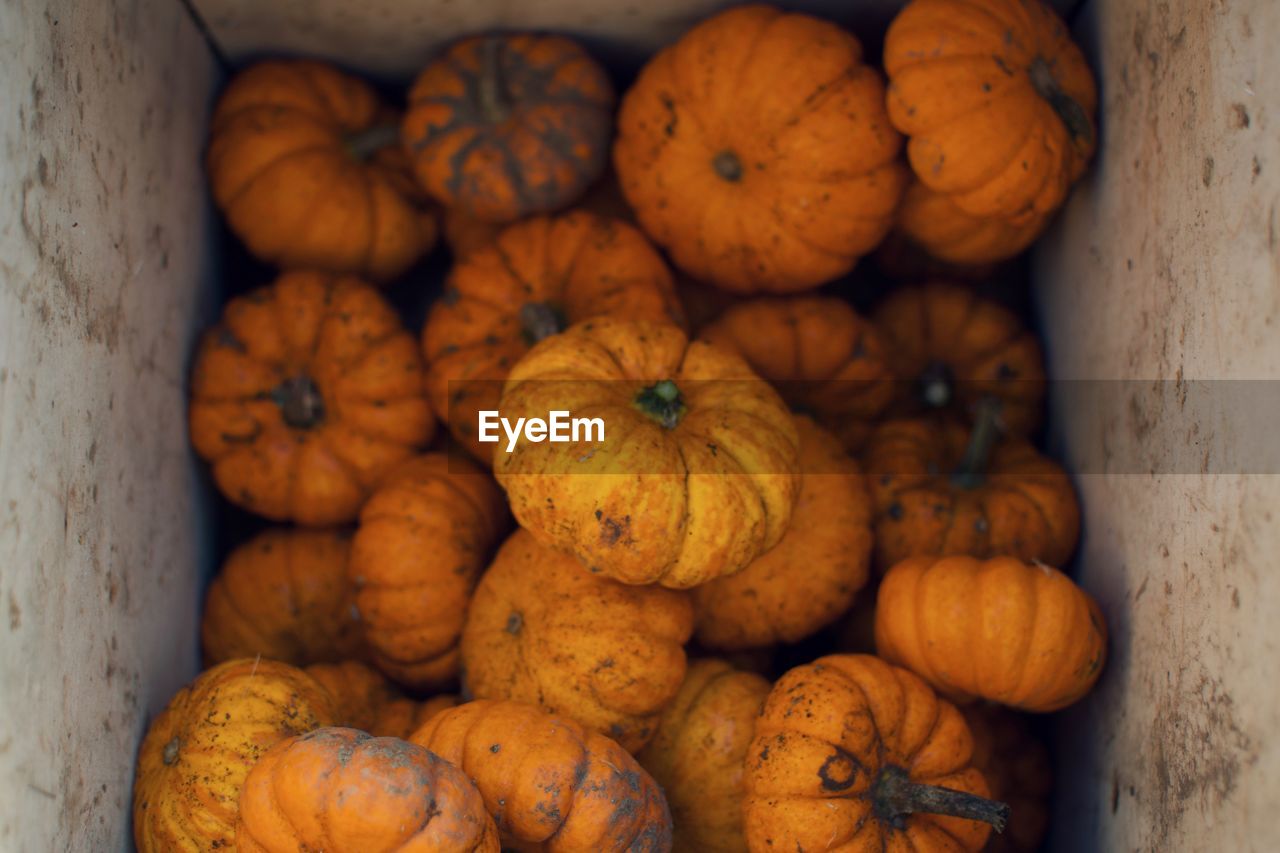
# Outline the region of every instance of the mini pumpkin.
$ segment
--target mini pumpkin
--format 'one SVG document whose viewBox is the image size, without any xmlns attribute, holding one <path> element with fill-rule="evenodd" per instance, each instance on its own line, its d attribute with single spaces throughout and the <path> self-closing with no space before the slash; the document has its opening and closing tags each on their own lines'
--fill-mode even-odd
<svg viewBox="0 0 1280 853">
<path fill-rule="evenodd" d="M 393 737 L 407 740 L 413 732 L 420 728 L 433 718 L 437 713 L 457 706 L 461 701 L 457 695 L 443 694 L 423 701 L 418 701 L 408 698 L 395 698 L 378 709 L 375 719 L 369 731 L 377 737 Z"/>
<path fill-rule="evenodd" d="M 899 562 L 885 576 L 878 593 L 875 627 L 877 652 L 887 660 L 906 667 L 944 693 L 964 702 L 979 697 L 1028 711 L 1052 712 L 1080 700 L 1092 687 L 1101 673 L 1106 653 L 1106 627 L 1096 602 L 1061 572 L 1042 563 L 1029 563 L 1008 556 L 982 560 L 967 555 L 941 558 L 917 557 Z"/>
<path fill-rule="evenodd" d="M 293 272 L 281 275 L 274 284 L 230 301 L 218 325 L 205 334 L 196 356 L 191 383 L 190 432 L 195 451 L 212 465 L 214 481 L 230 502 L 270 519 L 315 526 L 350 522 L 378 481 L 432 439 L 436 426 L 423 390 L 423 365 L 412 336 L 404 330 L 394 310 L 376 290 L 359 280 L 316 273 Z"/>
<path fill-rule="evenodd" d="M 260 656 L 298 666 L 358 657 L 364 652 L 361 628 L 346 571 L 350 548 L 350 533 L 336 530 L 268 529 L 234 550 L 208 588 L 200 629 L 205 660 L 211 664 L 235 658 Z"/>
<path fill-rule="evenodd" d="M 676 695 L 686 670 L 684 646 L 693 631 L 693 610 L 686 593 L 657 587 L 627 586 L 583 570 L 572 557 L 540 546 L 528 532 L 519 529 L 504 544 L 476 590 L 461 642 L 465 686 L 475 698 L 523 700 L 606 734 L 633 753 L 651 738 L 663 708 Z"/>
<path fill-rule="evenodd" d="M 272 747 L 250 771 L 241 794 L 235 846 L 238 853 L 293 853 L 313 850 L 328 853 L 369 853 L 389 851 L 417 853 L 499 853 L 498 833 L 481 797 L 464 772 L 422 747 L 392 738 L 379 738 L 351 728 L 324 728 L 284 740 Z"/>
<path fill-rule="evenodd" d="M 1061 205 L 1072 182 L 1082 174 L 1096 146 L 1097 91 L 1086 61 L 1059 17 L 1042 0 L 912 0 L 897 15 L 885 36 L 884 65 L 889 77 L 888 112 L 892 125 L 909 137 L 907 152 L 913 171 L 928 188 L 947 195 L 961 209 L 977 217 L 1030 218 L 1051 212 Z"/>
<path fill-rule="evenodd" d="M 729 307 L 720 317 L 702 330 L 699 337 L 739 353 L 758 374 L 769 381 L 794 409 L 811 415 L 822 425 L 837 434 L 846 447 L 856 451 L 894 398 L 894 370 L 889 352 L 873 324 L 859 316 L 848 303 L 835 297 L 807 296 L 757 298 Z"/>
<path fill-rule="evenodd" d="M 407 169 L 407 161 L 398 143 L 397 121 L 368 84 L 325 64 L 308 60 L 275 60 L 256 63 L 234 77 L 215 106 L 206 161 L 212 195 L 233 230 L 255 255 L 273 265 L 361 275 L 376 281 L 392 280 L 432 248 L 437 235 L 435 215 Z"/>
<path fill-rule="evenodd" d="M 377 666 L 397 681 L 414 688 L 437 687 L 450 683 L 457 675 L 458 644 L 472 591 L 492 552 L 509 523 L 502 496 L 491 477 L 465 458 L 445 453 L 429 453 L 406 462 L 376 490 L 362 509 L 347 571 L 356 589 L 355 602 L 364 624 L 365 637 Z"/>
<path fill-rule="evenodd" d="M 847 272 L 886 235 L 909 174 L 897 157 L 902 142 L 885 113 L 883 83 L 877 71 L 865 64 L 859 40 L 834 25 L 807 15 L 785 13 L 767 5 L 747 5 L 725 11 L 698 25 L 648 63 L 622 101 L 613 158 L 623 191 L 646 232 L 670 254 L 676 264 L 696 279 L 736 292 L 793 292 L 810 289 Z"/>
<path fill-rule="evenodd" d="M 497 410 L 502 384 L 512 366 L 537 342 L 562 332 L 567 325 L 607 314 L 641 320 L 680 322 L 682 318 L 669 271 L 655 249 L 630 225 L 583 211 L 573 211 L 560 217 L 531 219 L 505 229 L 491 245 L 471 253 L 453 268 L 443 296 L 433 306 L 423 334 L 423 349 L 428 365 L 428 387 L 434 407 L 445 417 L 454 436 L 480 460 L 490 461 L 496 445 L 480 443 L 477 432 L 479 410 Z"/>
<path fill-rule="evenodd" d="M 771 685 L 756 673 L 738 671 L 722 660 L 704 659 L 691 662 L 679 693 L 665 711 L 654 738 L 636 757 L 664 791 L 672 814 L 676 849 L 709 853 L 744 853 L 747 849 L 743 826 L 744 764 L 748 748 L 754 735 L 756 718 Z"/>
<path fill-rule="evenodd" d="M 1024 716 L 996 705 L 976 703 L 961 709 L 972 733 L 974 745 L 972 764 L 983 773 L 995 798 L 1008 802 L 1011 814 L 1005 833 L 992 835 L 985 849 L 990 853 L 1035 853 L 1040 850 L 1046 836 L 1049 820 L 1048 800 L 1052 790 L 1052 770 L 1047 747 L 1031 730 Z"/>
<path fill-rule="evenodd" d="M 378 671 L 359 661 L 350 660 L 338 662 L 314 664 L 306 668 L 305 672 L 325 689 L 332 699 L 338 725 L 366 731 L 372 731 L 381 709 L 399 697 L 399 691 Z"/>
<path fill-rule="evenodd" d="M 442 204 L 486 221 L 505 222 L 562 208 L 574 202 L 605 169 L 615 93 L 604 70 L 576 43 L 559 35 L 491 34 L 460 39 L 426 67 L 411 88 L 401 133 L 420 184 Z"/>
<path fill-rule="evenodd" d="M 135 842 L 139 853 L 195 853 L 233 847 L 240 791 L 251 768 L 271 746 L 282 739 L 335 723 L 335 710 L 328 692 L 303 672 L 288 665 L 264 659 L 236 659 L 211 667 L 179 691 L 150 725 L 140 749 L 134 786 L 133 819 Z"/>
<path fill-rule="evenodd" d="M 780 542 L 737 574 L 716 579 L 691 590 L 696 616 L 696 637 L 707 648 L 733 651 L 796 642 L 828 625 L 846 611 L 870 575 L 871 529 L 871 506 L 865 478 L 856 462 L 849 458 L 835 438 L 802 415 L 796 419 L 800 442 L 801 487 L 792 522 Z"/>
<path fill-rule="evenodd" d="M 496 454 L 495 475 L 506 490 L 516 519 L 544 544 L 573 553 L 590 569 L 626 583 L 687 588 L 740 570 L 780 540 L 790 520 L 798 488 L 798 442 L 795 424 L 783 401 L 734 354 L 702 341 L 690 342 L 678 327 L 609 318 L 584 322 L 534 347 L 512 371 L 498 407 L 505 418 L 542 417 L 554 409 L 599 418 L 605 433 L 563 443 L 519 441 L 511 452 Z"/>
<path fill-rule="evenodd" d="M 937 260 L 969 269 L 967 276 L 970 280 L 985 278 L 977 272 L 990 269 L 990 265 L 1015 257 L 1027 249 L 1046 228 L 1052 217 L 1051 213 L 1035 214 L 1019 219 L 977 217 L 957 207 L 950 196 L 932 191 L 918 181 L 908 187 L 897 215 L 896 233 L 909 244 L 919 247 Z"/>
<path fill-rule="evenodd" d="M 861 851 L 909 850 L 925 853 L 981 850 L 991 826 L 1002 829 L 1009 814 L 1007 805 L 986 799 L 989 792 L 981 773 L 971 765 L 972 738 L 961 714 L 914 674 L 867 655 L 832 655 L 789 671 L 775 684 L 766 699 L 746 761 L 745 829 L 750 850 Z"/>
<path fill-rule="evenodd" d="M 1070 557 L 1078 540 L 1080 520 L 1076 494 L 1065 471 L 1023 439 L 996 440 L 994 408 L 983 404 L 972 430 L 956 423 L 922 419 L 889 421 L 878 428 L 869 441 L 864 458 L 874 506 L 874 547 L 876 564 L 881 572 L 909 556 L 965 554 L 980 557 L 1007 555 L 1061 565 Z"/>
<path fill-rule="evenodd" d="M 477 700 L 437 714 L 410 738 L 456 766 L 475 782 L 507 845 L 529 851 L 598 851 L 602 853 L 664 853 L 671 850 L 672 824 L 662 790 L 627 751 L 613 741 L 569 719 L 551 715 L 523 702 Z"/>
<path fill-rule="evenodd" d="M 998 402 L 998 422 L 1006 434 L 1029 435 L 1040 423 L 1046 383 L 1043 354 L 1039 343 L 1012 312 L 997 303 L 977 295 L 970 287 L 944 282 L 931 283 L 894 289 L 879 305 L 871 316 L 889 348 L 898 379 L 897 411 L 910 416 L 930 411 L 950 411 L 972 420 L 980 400 L 991 399 Z"/>
</svg>

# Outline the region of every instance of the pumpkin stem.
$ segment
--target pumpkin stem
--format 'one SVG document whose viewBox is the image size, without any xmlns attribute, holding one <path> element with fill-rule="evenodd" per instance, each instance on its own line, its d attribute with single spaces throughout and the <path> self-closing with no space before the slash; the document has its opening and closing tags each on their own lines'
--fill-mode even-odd
<svg viewBox="0 0 1280 853">
<path fill-rule="evenodd" d="M 544 339 L 561 332 L 565 326 L 565 320 L 560 311 L 554 306 L 547 302 L 529 302 L 521 306 L 520 315 L 523 336 L 527 344 L 531 346 Z"/>
<path fill-rule="evenodd" d="M 344 137 L 344 144 L 349 155 L 354 159 L 362 163 L 368 161 L 375 153 L 384 148 L 399 144 L 400 140 L 400 128 L 395 124 L 378 124 L 356 133 L 349 134 Z"/>
<path fill-rule="evenodd" d="M 165 744 L 162 756 L 163 764 L 170 767 L 178 760 L 181 743 L 180 738 L 177 735 Z"/>
<path fill-rule="evenodd" d="M 954 396 L 954 386 L 952 374 L 945 364 L 935 361 L 930 363 L 918 378 L 920 398 L 929 409 L 942 409 L 950 405 Z"/>
<path fill-rule="evenodd" d="M 488 36 L 482 42 L 480 48 L 480 72 L 478 80 L 478 95 L 480 110 L 487 121 L 497 124 L 505 121 L 511 113 L 512 103 L 506 84 L 502 61 L 505 44 L 500 36 Z"/>
<path fill-rule="evenodd" d="M 1030 65 L 1029 74 L 1033 86 L 1039 95 L 1047 101 L 1063 122 L 1072 138 L 1087 146 L 1093 143 L 1093 126 L 1084 108 L 1062 90 L 1053 74 L 1051 66 L 1043 57 L 1037 56 Z"/>
<path fill-rule="evenodd" d="M 912 782 L 906 769 L 891 765 L 881 769 L 873 786 L 872 793 L 873 808 L 878 818 L 900 829 L 905 828 L 907 818 L 914 813 L 938 814 L 989 823 L 997 832 L 1003 832 L 1009 817 L 1010 809 L 1007 804 L 968 793 L 943 787 Z"/>
<path fill-rule="evenodd" d="M 687 409 L 681 393 L 675 383 L 670 380 L 662 380 L 641 390 L 635 399 L 635 405 L 644 413 L 658 422 L 667 429 L 673 429 L 680 421 Z"/>
<path fill-rule="evenodd" d="M 717 174 L 724 179 L 731 182 L 736 182 L 741 179 L 743 172 L 742 164 L 737 155 L 733 151 L 725 150 L 717 154 L 712 161 L 713 166 Z"/>
<path fill-rule="evenodd" d="M 281 383 L 272 391 L 272 399 L 281 409 L 283 419 L 288 426 L 299 429 L 311 429 L 323 421 L 325 413 L 324 401 L 319 389 L 313 380 L 305 374 L 300 374 Z"/>
<path fill-rule="evenodd" d="M 953 473 L 952 478 L 953 483 L 962 488 L 975 488 L 981 485 L 992 451 L 1001 433 L 1000 416 L 1000 402 L 992 397 L 984 397 L 976 403 L 974 422 L 968 443 L 959 463 Z"/>
</svg>

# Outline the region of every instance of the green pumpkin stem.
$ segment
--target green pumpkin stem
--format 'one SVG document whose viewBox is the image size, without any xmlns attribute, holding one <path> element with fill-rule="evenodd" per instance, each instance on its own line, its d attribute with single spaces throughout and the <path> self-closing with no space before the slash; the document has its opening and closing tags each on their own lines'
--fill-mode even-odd
<svg viewBox="0 0 1280 853">
<path fill-rule="evenodd" d="M 678 386 L 672 380 L 662 380 L 641 390 L 635 399 L 635 405 L 643 412 L 666 428 L 671 429 L 677 426 L 687 409 Z"/>
<path fill-rule="evenodd" d="M 377 124 L 362 131 L 348 135 L 344 141 L 346 149 L 352 158 L 360 162 L 367 162 L 377 151 L 400 143 L 400 130 L 397 124 Z"/>
<path fill-rule="evenodd" d="M 1033 86 L 1038 94 L 1048 102 L 1063 122 L 1072 138 L 1087 146 L 1092 145 L 1094 133 L 1093 125 L 1086 111 L 1079 103 L 1064 92 L 1058 83 L 1048 62 L 1042 57 L 1037 56 L 1031 63 L 1029 74 Z"/>
<path fill-rule="evenodd" d="M 488 36 L 482 42 L 480 48 L 480 71 L 478 79 L 478 95 L 480 110 L 487 121 L 497 124 L 506 120 L 511 113 L 512 105 L 503 70 L 503 53 L 506 47 L 501 36 Z"/>
<path fill-rule="evenodd" d="M 283 419 L 288 426 L 298 429 L 309 429 L 318 425 L 324 420 L 325 410 L 323 398 L 318 387 L 310 377 L 303 373 L 279 384 L 272 392 L 272 400 L 280 407 Z"/>
<path fill-rule="evenodd" d="M 912 782 L 907 771 L 900 767 L 890 765 L 881 769 L 873 785 L 872 794 L 873 808 L 878 819 L 902 830 L 909 815 L 920 813 L 942 815 L 984 822 L 992 826 L 996 832 L 1003 832 L 1009 818 L 1010 808 L 1004 803 L 957 790 Z"/>
<path fill-rule="evenodd" d="M 990 397 L 982 397 L 975 406 L 974 421 L 969 441 L 961 458 L 952 475 L 952 481 L 961 488 L 977 488 L 982 482 L 993 450 L 1001 434 L 1000 414 L 1001 404 L 997 399 Z"/>
</svg>

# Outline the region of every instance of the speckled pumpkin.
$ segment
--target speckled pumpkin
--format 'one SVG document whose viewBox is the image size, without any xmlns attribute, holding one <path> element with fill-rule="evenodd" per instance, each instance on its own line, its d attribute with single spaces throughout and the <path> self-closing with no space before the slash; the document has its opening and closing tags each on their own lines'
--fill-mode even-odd
<svg viewBox="0 0 1280 853">
<path fill-rule="evenodd" d="M 1041 0 L 911 0 L 890 25 L 884 44 L 884 64 L 889 77 L 888 112 L 893 125 L 909 137 L 907 152 L 914 173 L 932 190 L 947 194 L 958 207 L 976 217 L 1031 218 L 1053 211 L 1063 203 L 1071 183 L 1082 174 L 1096 146 L 1097 91 L 1086 61 L 1055 12 Z"/>
<path fill-rule="evenodd" d="M 494 548 L 510 524 L 502 496 L 491 477 L 459 454 L 429 453 L 405 463 L 376 490 L 362 509 L 347 571 L 356 589 L 355 603 L 365 627 L 365 637 L 376 665 L 398 682 L 414 688 L 436 688 L 450 683 L 457 676 L 459 639 L 472 591 Z"/>
<path fill-rule="evenodd" d="M 512 452 L 495 455 L 495 475 L 507 491 L 516 519 L 544 544 L 571 552 L 593 570 L 626 583 L 686 588 L 744 569 L 755 557 L 777 544 L 789 523 L 798 490 L 798 439 L 792 416 L 778 395 L 736 355 L 703 341 L 692 342 L 675 326 L 603 318 L 582 323 L 535 346 L 511 372 L 498 408 L 506 418 L 544 417 L 554 409 L 602 419 L 604 440 L 535 443 L 522 438 Z"/>
<path fill-rule="evenodd" d="M 577 43 L 557 35 L 491 34 L 461 39 L 430 63 L 413 84 L 401 132 L 420 184 L 444 205 L 485 221 L 505 222 L 562 208 L 574 202 L 605 169 L 615 95 L 605 72 Z"/>
<path fill-rule="evenodd" d="M 972 764 L 983 773 L 994 797 L 1010 804 L 1010 822 L 1003 833 L 992 834 L 985 849 L 988 853 L 1038 853 L 1045 838 L 1049 823 L 1049 799 L 1052 788 L 1052 772 L 1048 748 L 1031 730 L 1024 716 L 992 704 L 972 704 L 961 709 L 972 733 L 974 745 Z"/>
<path fill-rule="evenodd" d="M 800 443 L 801 487 L 792 522 L 779 544 L 733 576 L 718 578 L 691 590 L 695 608 L 697 640 L 707 648 L 732 651 L 795 642 L 826 626 L 847 610 L 870 575 L 871 507 L 865 479 L 857 463 L 849 458 L 836 440 L 807 417 L 796 417 Z"/>
<path fill-rule="evenodd" d="M 451 694 L 443 694 L 423 701 L 419 701 L 404 697 L 393 699 L 378 709 L 375 719 L 369 731 L 376 736 L 408 739 L 412 733 L 430 721 L 437 713 L 457 706 L 461 701 L 458 696 Z"/>
<path fill-rule="evenodd" d="M 717 658 L 692 661 L 679 692 L 664 713 L 654 738 L 636 757 L 664 790 L 673 817 L 676 850 L 710 853 L 744 853 L 747 849 L 743 826 L 744 765 L 748 747 L 754 735 L 756 718 L 770 687 L 769 681 L 754 673 L 739 671 Z"/>
<path fill-rule="evenodd" d="M 280 276 L 274 284 L 230 301 L 218 325 L 205 334 L 195 357 L 188 422 L 195 451 L 211 464 L 217 488 L 234 504 L 271 519 L 310 525 L 349 523 L 380 479 L 432 439 L 436 425 L 423 389 L 423 364 L 414 341 L 391 306 L 375 289 L 355 279 L 294 271 Z"/>
<path fill-rule="evenodd" d="M 980 772 L 971 766 L 972 738 L 961 714 L 914 674 L 867 655 L 833 655 L 789 671 L 772 687 L 756 725 L 756 736 L 747 753 L 744 821 L 750 850 L 868 853 L 890 850 L 935 853 L 981 850 L 992 825 L 1003 827 L 1009 808 L 986 798 L 989 790 Z"/>
<path fill-rule="evenodd" d="M 272 747 L 249 773 L 241 795 L 235 849 L 240 853 L 296 853 L 313 850 L 328 853 L 499 853 L 498 832 L 478 792 L 462 771 L 422 747 L 392 738 L 378 738 L 351 728 L 332 727 L 289 738 Z"/>
<path fill-rule="evenodd" d="M 727 10 L 696 26 L 650 61 L 625 96 L 619 115 L 614 161 L 622 188 L 644 229 L 694 278 L 734 292 L 793 292 L 810 289 L 849 271 L 887 233 L 909 173 L 897 157 L 902 141 L 885 113 L 883 84 L 878 72 L 863 62 L 862 47 L 854 36 L 823 20 L 758 4 Z"/>
<path fill-rule="evenodd" d="M 479 459 L 490 462 L 497 445 L 479 443 L 477 435 L 479 410 L 497 410 L 502 384 L 514 364 L 537 342 L 562 332 L 567 325 L 606 315 L 642 320 L 681 322 L 682 316 L 670 274 L 660 256 L 637 229 L 624 223 L 580 210 L 552 218 L 538 217 L 506 228 L 493 243 L 466 256 L 451 272 L 444 294 L 433 306 L 421 339 L 428 367 L 428 387 L 433 405 L 446 419 L 455 438 Z"/>
<path fill-rule="evenodd" d="M 303 670 L 327 691 L 333 701 L 337 725 L 371 732 L 381 708 L 399 697 L 399 692 L 392 683 L 376 670 L 360 661 L 349 660 L 338 662 L 314 664 Z"/>
<path fill-rule="evenodd" d="M 503 836 L 504 845 L 532 853 L 569 853 L 574 850 L 607 853 L 661 853 L 672 849 L 672 822 L 662 791 L 633 758 L 615 742 L 563 716 L 552 716 L 522 702 L 476 700 L 438 714 L 410 738 L 458 767 L 474 781 Z"/>
<path fill-rule="evenodd" d="M 606 734 L 633 753 L 652 737 L 660 714 L 679 689 L 686 667 L 683 645 L 692 635 L 693 611 L 686 593 L 655 586 L 627 586 L 583 570 L 572 557 L 540 546 L 530 534 L 520 529 L 506 541 L 477 588 L 462 637 L 461 648 L 465 687 L 477 698 L 522 700 Z"/>
<path fill-rule="evenodd" d="M 1106 654 L 1106 626 L 1096 602 L 1056 568 L 1008 557 L 980 560 L 965 555 L 945 558 L 917 557 L 900 562 L 887 573 L 879 589 L 876 612 L 876 645 L 878 654 L 913 671 L 943 693 L 963 702 L 979 697 L 1028 711 L 1045 712 L 1058 710 L 1079 700 L 1092 688 L 1102 670 Z"/>
<path fill-rule="evenodd" d="M 213 666 L 179 691 L 150 726 L 140 748 L 134 785 L 133 820 L 135 842 L 139 853 L 196 853 L 233 848 L 240 790 L 253 765 L 279 740 L 335 723 L 335 710 L 327 691 L 299 669 L 269 660 L 239 659 Z"/>
<path fill-rule="evenodd" d="M 908 187 L 897 215 L 894 232 L 938 260 L 961 266 L 982 267 L 1013 258 L 1026 250 L 1045 229 L 1051 220 L 1052 213 L 1037 214 L 1018 219 L 976 217 L 957 207 L 948 195 L 932 191 L 918 181 Z M 971 270 L 968 277 L 973 279 L 983 278 Z"/>
<path fill-rule="evenodd" d="M 398 122 L 368 84 L 322 63 L 308 60 L 273 60 L 254 64 L 234 77 L 215 106 L 206 161 L 212 195 L 233 230 L 255 255 L 273 265 L 362 275 L 378 282 L 396 277 L 428 251 L 438 235 L 434 212 L 408 171 L 406 158 L 398 143 Z"/>
</svg>

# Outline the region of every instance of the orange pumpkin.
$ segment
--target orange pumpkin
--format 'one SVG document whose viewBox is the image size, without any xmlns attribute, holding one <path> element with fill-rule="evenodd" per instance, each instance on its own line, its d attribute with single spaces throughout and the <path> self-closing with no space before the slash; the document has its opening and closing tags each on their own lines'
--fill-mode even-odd
<svg viewBox="0 0 1280 853">
<path fill-rule="evenodd" d="M 963 267 L 981 267 L 989 270 L 989 265 L 1015 257 L 1028 248 L 1050 223 L 1053 213 L 1041 213 L 1018 219 L 976 217 L 956 206 L 950 196 L 930 190 L 917 180 L 908 187 L 897 215 L 896 233 L 938 260 Z M 980 279 L 986 277 L 970 270 L 967 278 Z"/>
<path fill-rule="evenodd" d="M 900 562 L 887 573 L 879 589 L 875 623 L 877 652 L 887 660 L 906 667 L 958 702 L 980 697 L 1028 711 L 1047 712 L 1068 706 L 1087 694 L 1099 677 L 1106 655 L 1106 626 L 1096 602 L 1062 573 L 1042 563 L 1028 563 L 1008 556 L 982 560 L 966 556 L 942 558 L 918 557 Z"/>
<path fill-rule="evenodd" d="M 738 671 L 722 660 L 706 659 L 691 662 L 680 691 L 664 713 L 654 739 L 636 756 L 642 766 L 649 772 L 665 792 L 673 818 L 675 849 L 718 853 L 744 853 L 747 849 L 743 826 L 744 763 L 755 729 L 755 721 L 770 687 L 769 681 L 753 673 Z"/>
<path fill-rule="evenodd" d="M 669 271 L 656 251 L 634 227 L 580 210 L 553 218 L 537 218 L 506 228 L 494 243 L 463 258 L 452 270 L 443 296 L 433 306 L 422 337 L 423 349 L 428 365 L 428 387 L 435 409 L 446 417 L 454 437 L 480 459 L 489 462 L 496 446 L 480 443 L 477 435 L 478 411 L 497 409 L 502 385 L 511 367 L 537 342 L 562 332 L 566 325 L 608 314 L 642 320 L 680 322 L 681 314 Z"/>
<path fill-rule="evenodd" d="M 856 451 L 894 397 L 894 370 L 889 353 L 874 325 L 858 315 L 848 303 L 836 297 L 807 296 L 760 298 L 733 305 L 702 331 L 699 337 L 739 353 L 756 372 L 771 383 L 794 409 L 813 415 L 818 422 L 838 436 L 846 447 Z"/>
<path fill-rule="evenodd" d="M 519 530 L 506 541 L 477 588 L 462 637 L 461 648 L 465 687 L 477 698 L 522 700 L 606 734 L 633 753 L 651 738 L 663 708 L 675 695 L 685 674 L 684 644 L 692 633 L 694 612 L 686 594 L 660 587 L 630 587 L 583 570 L 572 557 L 540 546 L 528 532 Z"/>
<path fill-rule="evenodd" d="M 832 655 L 789 671 L 774 685 L 765 702 L 746 761 L 745 830 L 751 850 L 862 851 L 908 850 L 929 853 L 981 850 L 991 825 L 1003 829 L 1009 807 L 986 799 L 989 790 L 980 772 L 971 766 L 972 738 L 961 714 L 913 674 L 868 655 Z"/>
<path fill-rule="evenodd" d="M 212 195 L 236 235 L 263 261 L 286 268 L 310 268 L 358 275 L 383 282 L 402 273 L 431 248 L 437 237 L 436 217 L 407 170 L 407 161 L 398 144 L 396 121 L 369 85 L 320 62 L 305 60 L 274 60 L 255 64 L 234 77 L 215 107 L 206 161 Z"/>
<path fill-rule="evenodd" d="M 458 643 L 472 591 L 489 557 L 509 523 L 503 499 L 492 478 L 462 456 L 430 452 L 403 465 L 376 490 L 362 510 L 348 568 L 356 589 L 355 602 L 365 626 L 365 637 L 377 666 L 397 681 L 414 688 L 440 687 L 457 676 Z"/>
<path fill-rule="evenodd" d="M 492 34 L 461 39 L 430 63 L 413 84 L 401 133 L 420 184 L 441 203 L 486 221 L 505 222 L 562 208 L 574 202 L 605 168 L 615 94 L 605 72 L 577 43 L 555 35 Z"/>
<path fill-rule="evenodd" d="M 500 847 L 496 827 L 475 787 L 462 771 L 421 747 L 392 738 L 377 738 L 353 728 L 324 728 L 282 741 L 269 750 L 248 774 L 241 797 L 235 844 L 238 853 L 293 853 L 313 850 L 328 853 L 367 853 L 392 850 L 413 853 L 499 853 Z"/>
<path fill-rule="evenodd" d="M 195 452 L 212 464 L 215 483 L 230 501 L 267 518 L 312 526 L 351 522 L 378 480 L 431 440 L 436 426 L 423 391 L 423 365 L 412 337 L 403 328 L 394 310 L 376 290 L 355 279 L 297 272 L 282 274 L 274 284 L 230 301 L 219 324 L 205 334 L 197 353 L 191 382 L 190 431 Z"/>
<path fill-rule="evenodd" d="M 1046 835 L 1049 821 L 1048 799 L 1052 789 L 1052 771 L 1047 747 L 1031 730 L 1023 716 L 995 705 L 973 704 L 961 709 L 972 733 L 974 745 L 972 764 L 983 773 L 995 798 L 1008 802 L 1010 809 L 1010 822 L 1003 833 L 992 835 L 985 849 L 989 853 L 1035 853 L 1040 850 Z"/>
<path fill-rule="evenodd" d="M 791 524 L 780 542 L 737 574 L 713 580 L 692 589 L 698 641 L 710 649 L 737 650 L 796 642 L 826 626 L 847 610 L 870 575 L 871 507 L 865 479 L 857 463 L 847 456 L 836 440 L 806 417 L 796 417 L 800 441 L 801 487 Z"/>
<path fill-rule="evenodd" d="M 333 701 L 337 725 L 368 731 L 372 730 L 382 708 L 399 697 L 399 691 L 378 671 L 359 661 L 349 660 L 340 662 L 313 664 L 304 671 L 325 689 Z"/>
<path fill-rule="evenodd" d="M 973 216 L 1028 219 L 1050 213 L 1061 205 L 1072 182 L 1082 174 L 1096 146 L 1094 115 L 1098 104 L 1095 84 L 1084 57 L 1053 10 L 1041 0 L 911 0 L 890 25 L 884 44 L 884 64 L 889 77 L 888 114 L 894 126 L 909 137 L 907 152 L 913 171 L 928 188 L 948 195 L 955 205 Z"/>
<path fill-rule="evenodd" d="M 461 701 L 457 695 L 443 694 L 423 701 L 404 698 L 393 699 L 378 709 L 375 719 L 369 731 L 377 737 L 393 737 L 407 740 L 411 734 L 432 719 L 437 713 L 457 706 Z"/>
<path fill-rule="evenodd" d="M 1005 434 L 1028 435 L 1040 424 L 1046 382 L 1043 355 L 1038 339 L 1026 329 L 1014 314 L 997 303 L 981 297 L 965 286 L 942 282 L 895 289 L 877 308 L 872 317 L 888 346 L 898 378 L 897 411 L 910 415 L 943 409 L 972 420 L 980 400 L 991 399 L 998 403 L 998 421 Z"/>
<path fill-rule="evenodd" d="M 698 25 L 648 63 L 622 101 L 613 158 L 624 194 L 646 232 L 669 252 L 676 264 L 696 279 L 736 292 L 792 292 L 810 289 L 847 272 L 887 234 L 909 173 L 897 157 L 902 141 L 885 114 L 883 84 L 878 72 L 864 63 L 861 45 L 852 35 L 825 21 L 756 4 L 725 11 Z"/>
<path fill-rule="evenodd" d="M 704 342 L 692 342 L 675 326 L 603 318 L 582 323 L 534 347 L 512 371 L 498 407 L 505 418 L 544 417 L 553 409 L 600 418 L 605 433 L 566 443 L 519 441 L 512 452 L 497 453 L 494 473 L 507 492 L 515 518 L 543 543 L 573 553 L 592 570 L 626 583 L 687 588 L 740 570 L 780 540 L 789 522 L 798 489 L 797 432 L 792 416 L 774 391 L 733 354 Z"/>
<path fill-rule="evenodd" d="M 615 742 L 566 718 L 550 715 L 522 702 L 475 700 L 436 715 L 410 739 L 456 765 L 473 780 L 507 845 L 534 853 L 568 851 L 663 853 L 671 849 L 672 821 L 662 791 L 633 758 Z"/>
<path fill-rule="evenodd" d="M 241 787 L 254 764 L 279 740 L 335 723 L 335 712 L 328 692 L 300 670 L 271 660 L 237 659 L 211 667 L 179 691 L 150 725 L 140 749 L 134 786 L 133 814 L 134 838 L 139 853 L 196 853 L 233 847 Z"/>
</svg>

